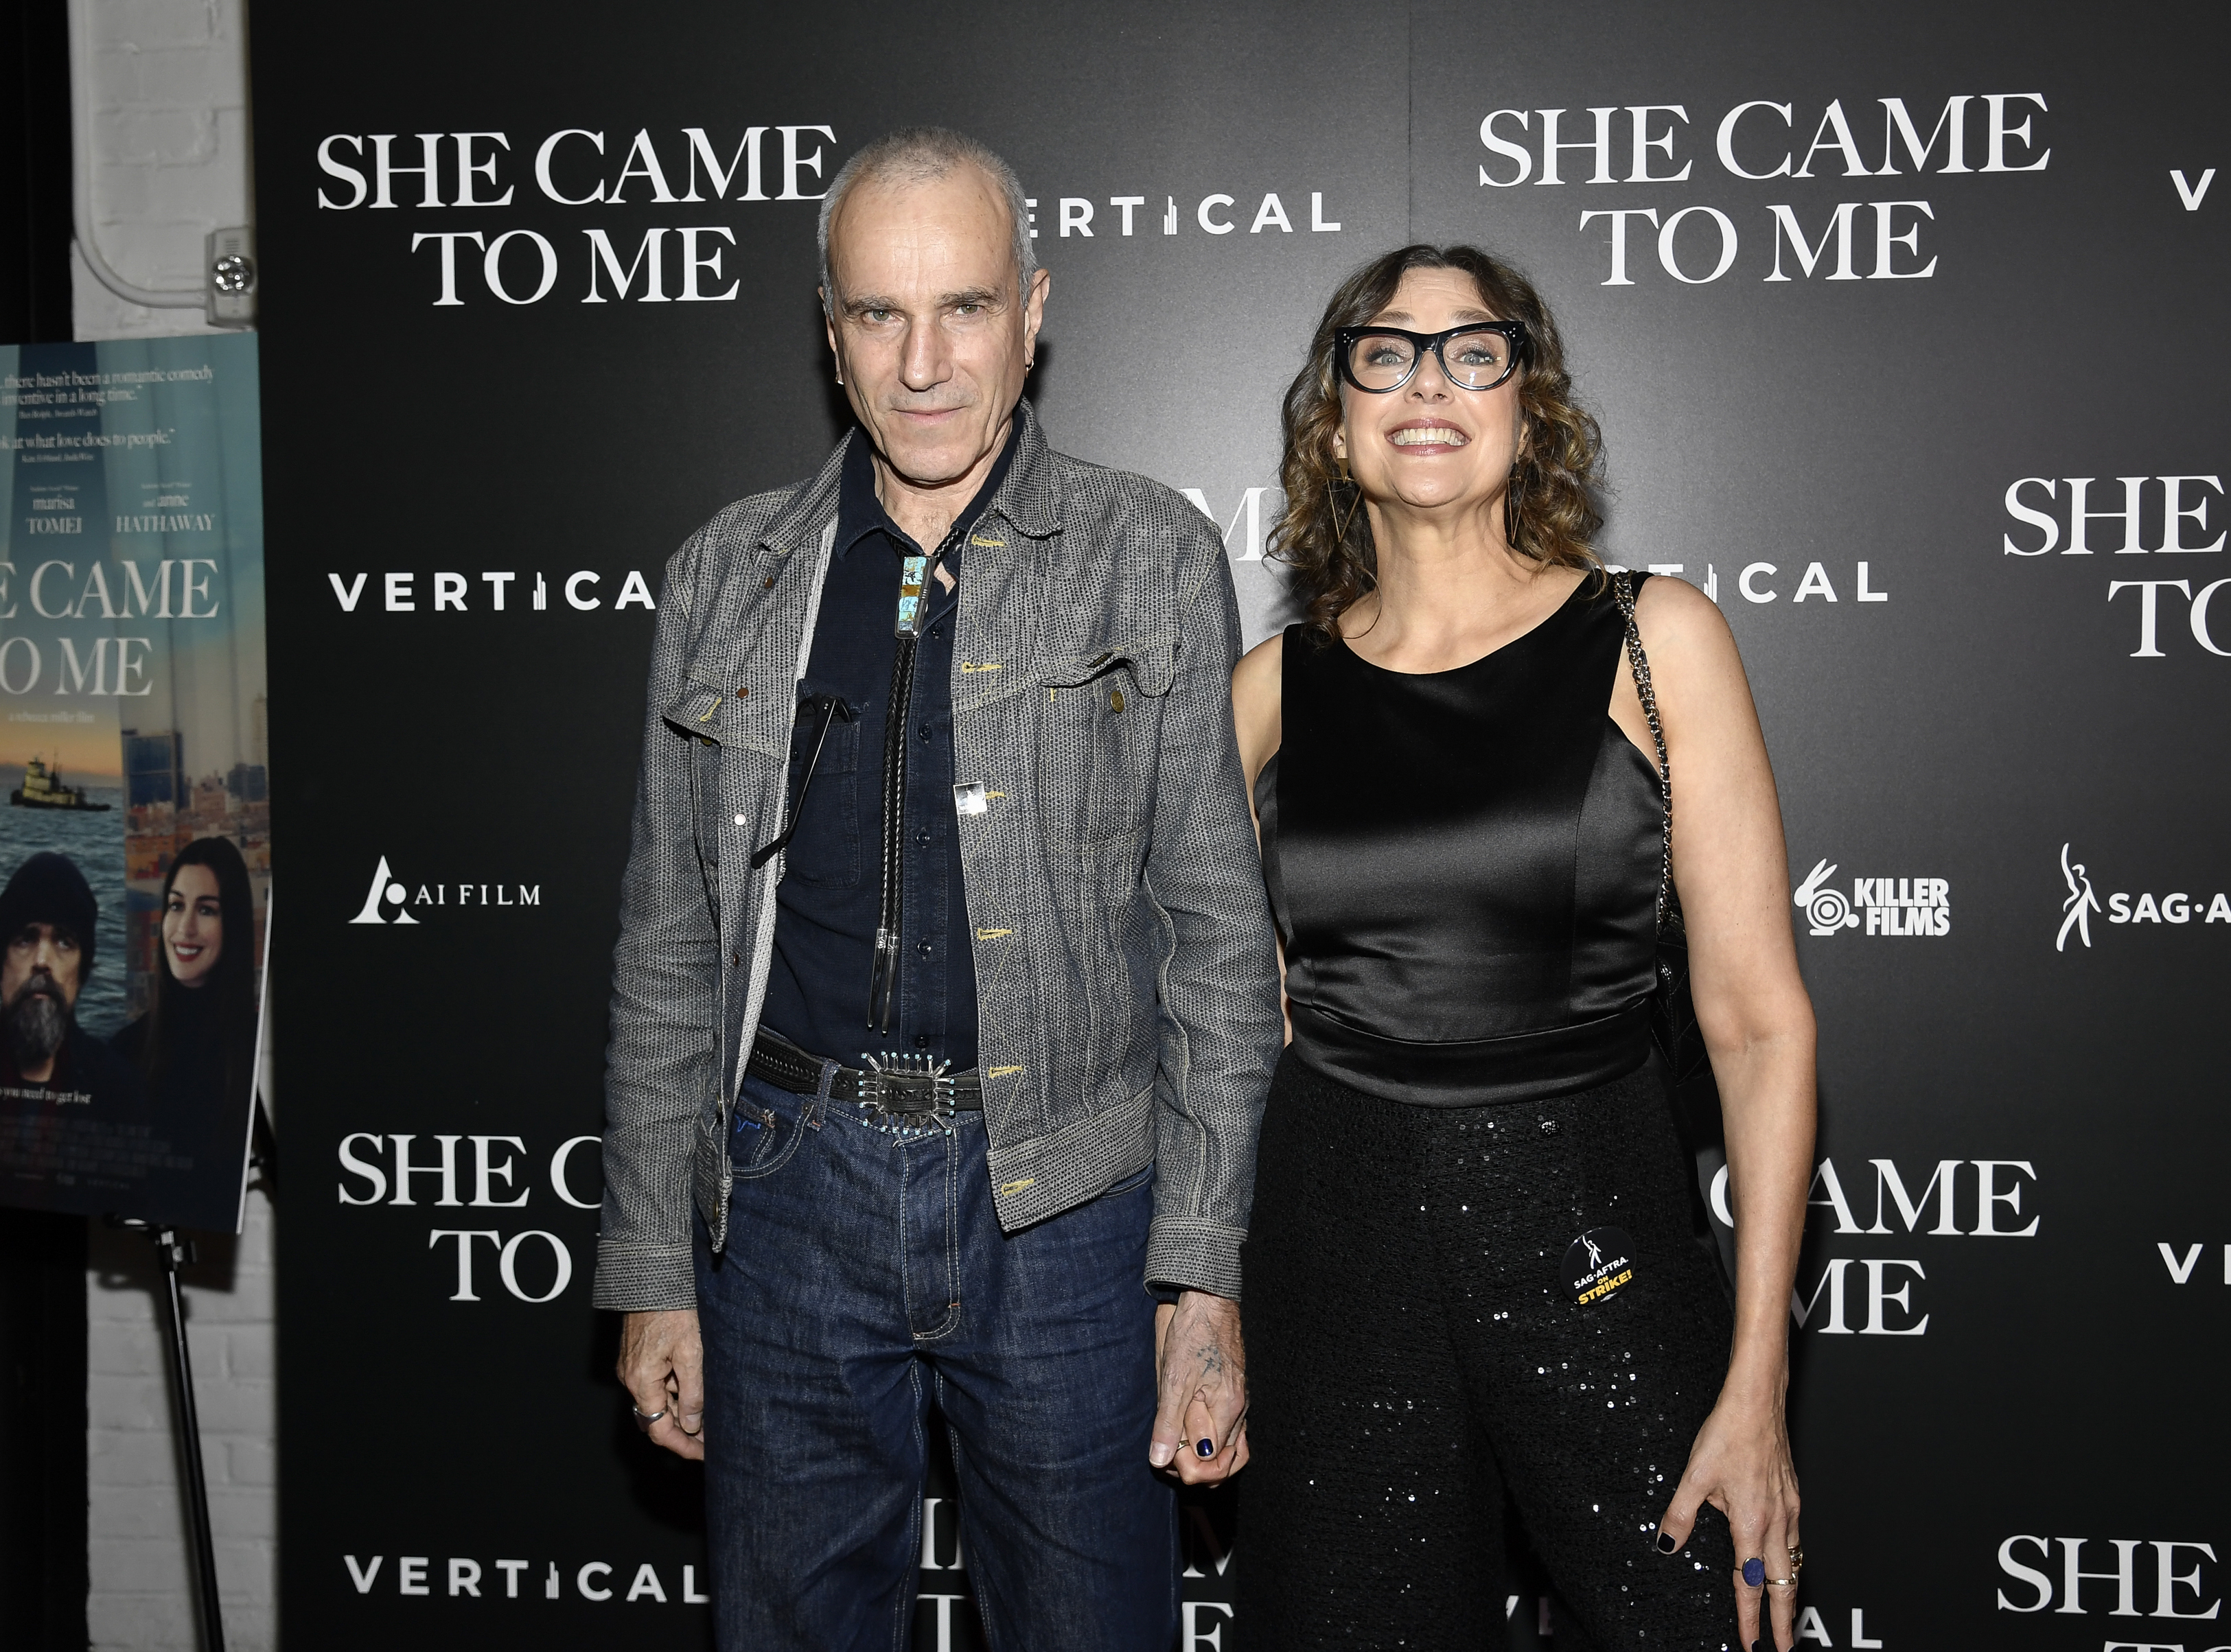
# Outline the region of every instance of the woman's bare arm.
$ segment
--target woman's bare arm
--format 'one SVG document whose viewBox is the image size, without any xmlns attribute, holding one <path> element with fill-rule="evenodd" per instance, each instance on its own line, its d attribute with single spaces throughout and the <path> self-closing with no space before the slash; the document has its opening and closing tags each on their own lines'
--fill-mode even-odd
<svg viewBox="0 0 2231 1652">
<path fill-rule="evenodd" d="M 1700 1501 L 1710 1500 L 1730 1518 L 1739 1559 L 1762 1558 L 1769 1578 L 1790 1576 L 1787 1550 L 1798 1545 L 1799 1496 L 1786 1435 L 1788 1307 L 1802 1231 L 1814 1139 L 1814 1018 L 1795 958 L 1784 840 L 1772 770 L 1739 655 L 1719 609 L 1688 584 L 1666 578 L 1648 582 L 1638 597 L 1638 618 L 1666 739 L 1672 788 L 1672 868 L 1687 929 L 1694 1004 L 1721 1097 L 1737 1241 L 1736 1333 L 1726 1383 L 1663 1524 L 1684 1541 Z M 1737 1585 L 1743 1643 L 1757 1637 L 1760 1595 L 1770 1599 L 1776 1645 L 1794 1645 L 1796 1590 Z M 1646 752 L 1652 750 L 1639 705 L 1622 670 L 1625 707 L 1615 694 L 1613 715 Z"/>
</svg>

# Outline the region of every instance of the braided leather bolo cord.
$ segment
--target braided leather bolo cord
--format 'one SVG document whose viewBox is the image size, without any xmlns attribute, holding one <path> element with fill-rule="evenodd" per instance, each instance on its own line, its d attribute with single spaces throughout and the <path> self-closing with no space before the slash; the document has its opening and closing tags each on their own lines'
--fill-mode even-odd
<svg viewBox="0 0 2231 1652">
<path fill-rule="evenodd" d="M 903 902 L 903 840 L 908 754 L 906 741 L 920 633 L 928 610 L 931 585 L 946 558 L 982 517 L 970 520 L 956 519 L 923 570 L 922 601 L 917 609 L 914 631 L 899 633 L 888 701 L 883 777 L 882 891 L 871 969 L 867 1023 L 870 1030 L 888 1034 L 894 1023 Z"/>
<path fill-rule="evenodd" d="M 902 843 L 907 752 L 904 735 L 909 720 L 917 643 L 913 636 L 902 636 L 897 644 L 888 700 L 883 778 L 882 891 L 872 964 L 868 1020 L 870 1030 L 888 1033 L 892 1026 L 896 981 L 903 878 Z"/>
</svg>

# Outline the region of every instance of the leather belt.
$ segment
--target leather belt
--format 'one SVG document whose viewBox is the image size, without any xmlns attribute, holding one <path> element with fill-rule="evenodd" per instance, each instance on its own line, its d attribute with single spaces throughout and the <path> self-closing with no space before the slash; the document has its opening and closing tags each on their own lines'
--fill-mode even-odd
<svg viewBox="0 0 2231 1652">
<path fill-rule="evenodd" d="M 981 1111 L 981 1079 L 976 1068 L 955 1074 L 924 1055 L 887 1054 L 863 1057 L 870 1064 L 865 1068 L 837 1065 L 827 1093 L 832 1100 L 870 1106 L 884 1114 L 932 1115 L 956 1111 Z M 749 1074 L 797 1095 L 818 1095 L 824 1061 L 764 1029 L 757 1036 L 746 1068 Z"/>
</svg>

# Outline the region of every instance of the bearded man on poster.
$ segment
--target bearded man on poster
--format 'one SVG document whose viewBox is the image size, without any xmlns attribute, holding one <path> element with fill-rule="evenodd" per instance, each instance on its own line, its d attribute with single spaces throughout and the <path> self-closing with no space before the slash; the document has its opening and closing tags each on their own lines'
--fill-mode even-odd
<svg viewBox="0 0 2231 1652">
<path fill-rule="evenodd" d="M 730 1652 L 902 1645 L 915 1606 L 929 1410 L 950 1424 L 967 1571 L 994 1645 L 1163 1652 L 1177 1630 L 1174 1476 L 1219 1482 L 1246 1461 L 1238 1269 L 1262 1100 L 1282 1042 L 1275 953 L 1228 699 L 1240 627 L 1217 529 L 1169 488 L 1053 453 L 1023 396 L 1047 295 L 1014 172 L 980 143 L 940 129 L 909 129 L 870 145 L 837 174 L 823 204 L 821 292 L 837 378 L 858 422 L 811 481 L 728 507 L 672 558 L 661 599 L 612 1010 L 597 1303 L 627 1312 L 618 1370 L 651 1441 L 706 1464 L 716 1638 Z"/>
<path fill-rule="evenodd" d="M 43 850 L 27 858 L 0 891 L 0 1102 L 81 1107 L 88 1116 L 110 1123 L 142 1123 L 147 1109 L 139 1074 L 100 1041 L 87 1035 L 76 1023 L 76 1003 L 94 970 L 99 908 L 93 891 L 76 863 L 62 854 Z"/>
</svg>

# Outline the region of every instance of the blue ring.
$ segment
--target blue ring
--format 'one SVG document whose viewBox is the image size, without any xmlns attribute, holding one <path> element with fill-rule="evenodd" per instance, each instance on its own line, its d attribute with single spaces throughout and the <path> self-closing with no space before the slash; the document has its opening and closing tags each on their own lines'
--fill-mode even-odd
<svg viewBox="0 0 2231 1652">
<path fill-rule="evenodd" d="M 1743 1564 L 1741 1574 L 1745 1585 L 1755 1588 L 1762 1587 L 1765 1578 L 1765 1569 L 1762 1558 L 1752 1558 L 1745 1560 Z"/>
</svg>

